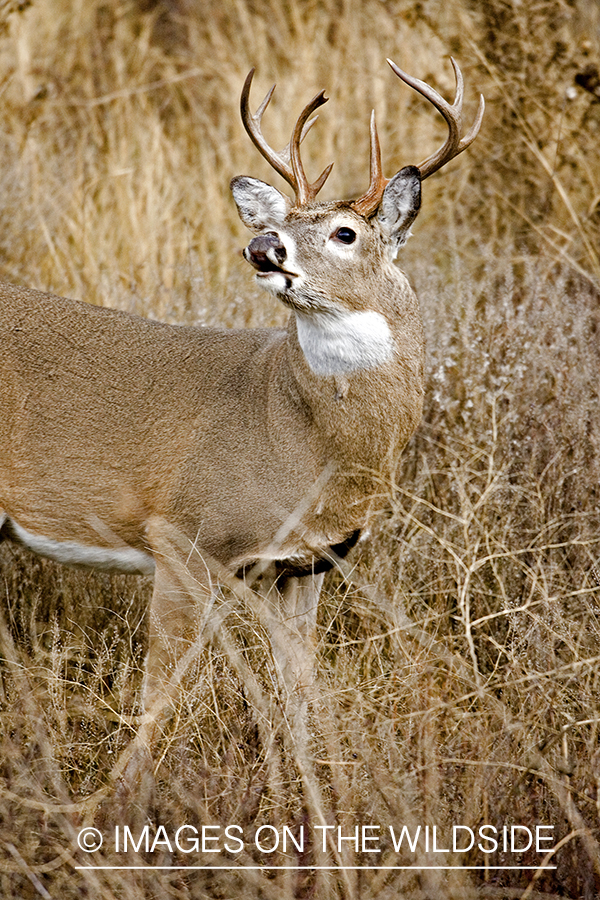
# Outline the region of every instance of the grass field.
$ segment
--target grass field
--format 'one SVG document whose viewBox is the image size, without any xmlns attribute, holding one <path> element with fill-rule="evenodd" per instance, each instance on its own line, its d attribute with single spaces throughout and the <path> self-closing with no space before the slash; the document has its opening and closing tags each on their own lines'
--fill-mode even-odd
<svg viewBox="0 0 600 900">
<path fill-rule="evenodd" d="M 247 241 L 227 186 L 236 173 L 276 181 L 243 132 L 237 107 L 243 78 L 256 65 L 255 102 L 277 80 L 267 134 L 280 147 L 300 106 L 323 87 L 330 99 L 303 150 L 309 176 L 336 160 L 324 197 L 345 198 L 362 193 L 368 181 L 368 120 L 376 108 L 387 175 L 428 155 L 444 137 L 443 121 L 389 72 L 385 57 L 452 96 L 451 54 L 466 75 L 468 120 L 482 91 L 488 104 L 482 132 L 472 148 L 424 186 L 424 206 L 400 261 L 421 299 L 428 346 L 425 420 L 406 450 L 399 483 L 382 486 L 390 504 L 348 571 L 328 579 L 320 612 L 317 666 L 320 701 L 310 711 L 322 820 L 308 814 L 306 783 L 277 698 L 273 665 L 261 626 L 239 598 L 224 600 L 195 685 L 185 695 L 157 761 L 156 784 L 142 791 L 127 820 L 132 834 L 149 839 L 126 856 L 115 847 L 115 827 L 126 825 L 119 799 L 103 788 L 115 760 L 132 739 L 146 643 L 147 580 L 69 570 L 2 544 L 0 567 L 5 602 L 0 623 L 0 896 L 25 898 L 242 898 L 247 900 L 441 898 L 591 899 L 600 895 L 600 9 L 585 0 L 484 0 L 310 0 L 300 3 L 200 0 L 36 0 L 26 5 L 7 0 L 0 42 L 0 277 L 10 281 L 172 322 L 245 326 L 281 324 L 286 313 L 256 287 L 239 251 Z M 452 850 L 452 826 L 502 828 L 553 826 L 553 840 L 539 852 Z M 213 826 L 201 848 L 176 849 L 172 836 L 183 826 Z M 105 845 L 94 855 L 77 850 L 77 834 L 85 825 L 101 829 Z M 268 850 L 285 829 L 309 836 L 302 850 L 288 837 L 286 854 Z M 247 840 L 215 854 L 229 824 L 239 826 Z M 124 860 L 153 869 L 81 871 L 79 864 L 116 866 Z M 352 839 L 357 826 L 380 840 L 356 848 Z M 421 838 L 394 851 L 402 825 Z M 325 852 L 316 825 L 333 825 Z M 251 868 L 286 861 L 298 870 Z M 424 850 L 435 825 L 438 853 Z M 189 864 L 231 869 L 158 869 Z M 316 865 L 359 867 L 327 872 Z"/>
</svg>

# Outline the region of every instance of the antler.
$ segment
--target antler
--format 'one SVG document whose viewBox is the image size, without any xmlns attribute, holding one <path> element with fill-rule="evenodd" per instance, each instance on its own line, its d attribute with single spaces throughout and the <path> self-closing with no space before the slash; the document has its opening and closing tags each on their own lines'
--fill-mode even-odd
<svg viewBox="0 0 600 900">
<path fill-rule="evenodd" d="M 418 165 L 421 174 L 421 180 L 427 178 L 468 147 L 475 139 L 480 129 L 485 105 L 482 94 L 474 123 L 466 135 L 462 136 L 462 111 L 464 88 L 462 73 L 455 60 L 451 58 L 456 80 L 456 92 L 454 101 L 451 105 L 430 86 L 404 72 L 389 59 L 387 61 L 396 75 L 433 104 L 446 120 L 449 130 L 448 137 L 442 148 Z M 383 176 L 381 161 L 381 154 L 374 113 L 372 113 L 370 131 L 371 144 L 370 181 L 369 188 L 363 196 L 352 202 L 352 208 L 360 214 L 367 217 L 375 212 L 381 201 L 385 188 L 390 181 Z"/>
<path fill-rule="evenodd" d="M 269 163 L 288 183 L 293 188 L 296 198 L 296 207 L 302 206 L 315 199 L 328 177 L 333 165 L 332 163 L 324 170 L 315 182 L 309 183 L 305 173 L 300 154 L 300 145 L 317 119 L 317 116 L 309 120 L 313 112 L 327 101 L 323 91 L 316 95 L 303 110 L 297 120 L 290 141 L 283 150 L 278 152 L 269 146 L 262 133 L 261 127 L 262 117 L 270 101 L 276 86 L 271 87 L 254 115 L 250 112 L 249 102 L 250 88 L 255 70 L 253 67 L 246 78 L 241 95 L 241 115 L 244 126 L 249 136 L 259 151 Z"/>
</svg>

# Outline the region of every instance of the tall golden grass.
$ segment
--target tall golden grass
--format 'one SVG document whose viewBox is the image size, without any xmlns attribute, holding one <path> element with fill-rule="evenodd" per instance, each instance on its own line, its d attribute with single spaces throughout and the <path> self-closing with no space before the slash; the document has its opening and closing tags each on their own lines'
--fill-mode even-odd
<svg viewBox="0 0 600 900">
<path fill-rule="evenodd" d="M 215 864 L 212 854 L 132 853 L 126 859 L 153 870 L 80 870 L 78 864 L 122 864 L 109 837 L 126 816 L 118 797 L 103 788 L 114 761 L 133 736 L 150 584 L 138 579 L 69 571 L 4 545 L 0 549 L 5 607 L 0 623 L 0 893 L 5 897 L 200 898 L 592 898 L 600 891 L 599 599 L 600 583 L 599 260 L 600 184 L 599 9 L 583 0 L 468 2 L 464 0 L 313 0 L 297 3 L 36 0 L 28 5 L 6 2 L 0 46 L 3 127 L 0 133 L 0 273 L 4 279 L 174 322 L 244 326 L 281 323 L 284 312 L 255 288 L 238 251 L 247 240 L 227 190 L 231 176 L 244 173 L 276 181 L 243 132 L 237 111 L 241 83 L 251 65 L 256 65 L 256 104 L 273 81 L 279 83 L 266 126 L 273 144 L 283 145 L 301 103 L 325 86 L 330 99 L 304 151 L 310 173 L 336 161 L 325 196 L 350 197 L 366 187 L 369 110 L 377 111 L 387 174 L 428 155 L 445 133 L 438 116 L 392 77 L 385 56 L 452 95 L 451 52 L 467 79 L 467 118 L 481 90 L 488 101 L 483 131 L 472 149 L 424 186 L 424 207 L 401 261 L 421 297 L 428 339 L 428 391 L 423 425 L 407 450 L 400 482 L 380 485 L 390 506 L 350 570 L 330 577 L 320 613 L 317 667 L 321 700 L 311 709 L 314 764 L 325 822 L 352 834 L 356 824 L 408 826 L 552 825 L 559 848 L 542 871 L 543 855 L 528 851 L 515 859 L 526 871 L 492 868 L 516 863 L 512 854 L 395 852 L 387 836 L 375 861 L 367 852 L 290 852 L 287 863 L 309 869 L 255 871 L 271 857 L 252 848 L 228 859 L 237 869 L 168 871 L 158 865 Z M 131 829 L 215 825 L 309 827 L 306 787 L 277 697 L 273 667 L 260 625 L 239 598 L 223 597 L 212 643 L 157 758 L 156 780 L 126 812 Z M 82 826 L 95 825 L 106 835 L 103 850 L 88 857 L 76 848 Z M 359 871 L 316 871 L 318 861 L 363 866 Z M 440 864 L 473 869 L 385 869 Z"/>
</svg>

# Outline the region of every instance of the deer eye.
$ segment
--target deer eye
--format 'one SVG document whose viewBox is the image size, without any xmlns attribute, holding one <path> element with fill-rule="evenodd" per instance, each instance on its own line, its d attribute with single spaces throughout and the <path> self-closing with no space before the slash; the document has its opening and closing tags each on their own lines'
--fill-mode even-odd
<svg viewBox="0 0 600 900">
<path fill-rule="evenodd" d="M 336 230 L 332 236 L 334 240 L 336 240 L 342 243 L 347 245 L 351 244 L 355 241 L 357 236 L 355 231 L 348 227 L 342 226 Z"/>
</svg>

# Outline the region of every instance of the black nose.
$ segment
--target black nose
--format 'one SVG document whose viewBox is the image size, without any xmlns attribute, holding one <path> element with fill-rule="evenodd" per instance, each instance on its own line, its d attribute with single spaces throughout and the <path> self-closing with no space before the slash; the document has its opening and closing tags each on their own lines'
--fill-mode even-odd
<svg viewBox="0 0 600 900">
<path fill-rule="evenodd" d="M 276 233 L 266 233 L 253 238 L 243 252 L 244 257 L 256 268 L 262 271 L 274 271 L 281 267 L 287 256 L 286 250 L 279 237 Z"/>
</svg>

